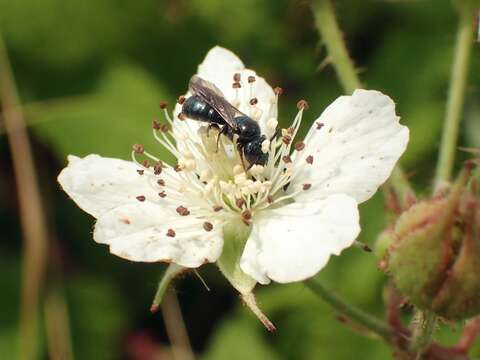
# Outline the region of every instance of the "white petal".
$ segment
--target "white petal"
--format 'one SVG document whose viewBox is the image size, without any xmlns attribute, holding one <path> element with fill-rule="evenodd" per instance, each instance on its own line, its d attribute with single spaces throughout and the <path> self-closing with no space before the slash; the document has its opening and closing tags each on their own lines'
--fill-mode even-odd
<svg viewBox="0 0 480 360">
<path fill-rule="evenodd" d="M 305 204 L 295 203 L 262 213 L 254 220 L 253 228 L 241 259 L 241 269 L 260 283 L 267 284 L 272 280 L 283 283 L 301 281 L 314 275 L 326 265 L 331 255 L 339 255 L 344 248 L 351 246 L 360 231 L 358 210 L 355 199 L 345 195 L 333 195 L 323 200 Z"/>
<path fill-rule="evenodd" d="M 306 147 L 301 151 L 294 154 L 294 169 L 299 172 L 289 188 L 289 192 L 299 191 L 305 183 L 312 184 L 311 189 L 300 193 L 296 198 L 297 202 L 303 200 L 321 199 L 331 194 L 340 193 L 352 196 L 360 203 L 371 197 L 382 183 L 388 178 L 395 164 L 406 148 L 409 137 L 408 128 L 399 124 L 399 118 L 395 113 L 395 104 L 389 97 L 377 91 L 357 90 L 350 96 L 342 96 L 335 100 L 314 123 L 305 140 Z M 313 156 L 313 165 L 307 164 L 306 159 L 309 155 Z M 323 124 L 322 128 L 317 130 L 317 124 Z"/>
<path fill-rule="evenodd" d="M 261 116 L 257 118 L 263 134 L 266 132 L 266 124 L 269 119 L 277 116 L 277 105 L 275 101 L 275 94 L 264 78 L 258 76 L 253 70 L 247 69 L 239 58 L 232 52 L 224 48 L 216 46 L 209 51 L 201 64 L 199 65 L 197 74 L 202 78 L 215 84 L 223 93 L 228 101 L 237 107 L 239 110 L 252 117 L 256 114 Z M 176 122 L 180 122 L 177 132 L 179 132 L 183 129 L 185 133 L 192 134 L 196 134 L 197 127 L 206 125 L 193 120 L 181 121 L 175 119 Z M 238 96 L 236 91 L 232 86 L 234 81 L 233 76 L 237 73 L 241 74 L 241 83 L 242 87 L 238 90 Z M 181 112 L 182 105 L 177 104 L 175 108 L 175 116 Z M 253 96 L 259 101 L 254 107 L 249 103 Z M 248 83 L 248 76 L 255 76 L 256 81 L 251 84 Z M 192 140 L 199 141 L 195 136 Z M 187 93 L 187 97 L 191 95 Z"/>
<path fill-rule="evenodd" d="M 204 219 L 196 218 L 192 215 L 184 216 L 177 214 L 173 208 L 164 207 L 151 203 L 141 203 L 137 202 L 116 208 L 102 215 L 96 223 L 94 233 L 94 241 L 110 245 L 110 252 L 118 256 L 132 261 L 145 262 L 156 262 L 160 261 L 173 262 L 186 267 L 197 267 L 207 262 L 214 262 L 220 255 L 223 245 L 222 231 L 219 226 L 215 226 L 211 231 L 207 232 L 203 227 Z M 175 237 L 166 236 L 169 229 L 175 230 Z"/>
<path fill-rule="evenodd" d="M 152 187 L 148 183 L 148 178 L 137 173 L 139 167 L 132 162 L 117 159 L 101 157 L 97 155 L 89 155 L 84 158 L 80 158 L 73 156 L 68 157 L 69 163 L 67 167 L 62 170 L 58 177 L 58 180 L 64 190 L 77 204 L 81 208 L 88 213 L 97 218 L 107 211 L 115 207 L 132 202 L 138 202 L 136 197 L 142 195 L 148 198 L 158 198 L 158 196 Z"/>
</svg>

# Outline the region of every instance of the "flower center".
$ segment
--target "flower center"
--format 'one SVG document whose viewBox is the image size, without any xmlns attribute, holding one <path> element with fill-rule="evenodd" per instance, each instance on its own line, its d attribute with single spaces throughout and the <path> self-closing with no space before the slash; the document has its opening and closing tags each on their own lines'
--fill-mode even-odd
<svg viewBox="0 0 480 360">
<path fill-rule="evenodd" d="M 167 123 L 162 124 L 155 120 L 153 124 L 153 135 L 159 143 L 177 158 L 177 164 L 172 166 L 149 153 L 140 145 L 135 145 L 132 152 L 132 159 L 140 168 L 137 172 L 142 176 L 148 176 L 151 184 L 156 188 L 160 199 L 178 205 L 177 211 L 180 216 L 199 216 L 227 221 L 233 216 L 241 216 L 242 220 L 248 225 L 255 213 L 273 206 L 277 207 L 289 202 L 298 192 L 310 190 L 311 184 L 304 184 L 303 189 L 296 192 L 287 192 L 288 185 L 295 177 L 291 154 L 293 145 L 296 151 L 302 151 L 305 146 L 302 141 L 292 144 L 300 126 L 306 103 L 299 102 L 299 111 L 290 128 L 277 131 L 278 119 L 272 118 L 266 122 L 265 131 L 269 138 L 262 143 L 262 151 L 269 156 L 266 164 L 247 167 L 238 149 L 236 135 L 231 139 L 220 133 L 219 128 L 211 128 L 198 121 L 184 119 L 181 114 L 173 121 L 169 115 L 165 105 L 161 104 Z M 249 105 L 255 114 L 257 102 L 252 93 Z M 305 166 L 313 164 L 313 156 L 308 156 Z M 239 82 L 234 82 L 234 88 L 238 87 Z M 140 193 L 140 201 L 146 201 Z M 143 162 L 139 158 L 140 154 L 144 157 Z M 279 100 L 277 91 L 275 100 Z M 249 78 L 249 83 L 255 81 Z"/>
</svg>

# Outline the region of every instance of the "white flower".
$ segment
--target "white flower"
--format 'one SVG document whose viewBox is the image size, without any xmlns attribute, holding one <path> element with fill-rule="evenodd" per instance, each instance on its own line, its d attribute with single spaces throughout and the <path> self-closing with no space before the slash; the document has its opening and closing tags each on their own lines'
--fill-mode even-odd
<svg viewBox="0 0 480 360">
<path fill-rule="evenodd" d="M 342 96 L 334 101 L 313 124 L 304 141 L 294 140 L 301 123 L 304 110 L 302 106 L 290 127 L 279 132 L 276 138 L 278 94 L 260 77 L 250 70 L 230 51 L 216 46 L 210 51 L 198 69 L 198 76 L 215 84 L 232 104 L 257 121 L 268 140 L 262 144 L 263 151 L 268 152 L 268 161 L 264 167 L 257 165 L 245 172 L 238 151 L 229 139 L 222 135 L 217 148 L 217 132 L 213 129 L 207 134 L 205 123 L 179 118 L 182 106 L 177 104 L 173 121 L 165 110 L 167 125 L 154 124 L 154 137 L 178 159 L 177 164 L 166 164 L 137 145 L 133 154 L 133 162 L 90 155 L 84 158 L 69 156 L 69 164 L 61 173 L 58 179 L 63 188 L 78 205 L 97 219 L 93 235 L 96 242 L 109 245 L 111 253 L 132 261 L 155 262 L 159 261 L 172 262 L 185 267 L 195 268 L 207 262 L 217 262 L 228 239 L 223 230 L 234 224 L 247 238 L 244 248 L 240 249 L 239 260 L 241 271 L 259 283 L 266 284 L 272 280 L 283 283 L 303 280 L 314 275 L 325 266 L 332 254 L 337 255 L 352 244 L 360 231 L 357 204 L 369 199 L 389 176 L 393 167 L 406 147 L 409 135 L 407 128 L 399 124 L 393 100 L 377 91 L 357 90 L 350 96 Z M 241 87 L 233 87 L 234 77 Z M 149 166 L 143 163 L 144 158 L 149 161 Z"/>
</svg>

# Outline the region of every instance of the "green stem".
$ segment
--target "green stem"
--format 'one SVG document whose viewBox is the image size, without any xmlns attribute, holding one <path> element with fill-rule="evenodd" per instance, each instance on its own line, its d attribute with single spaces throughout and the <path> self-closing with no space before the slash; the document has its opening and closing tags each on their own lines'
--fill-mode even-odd
<svg viewBox="0 0 480 360">
<path fill-rule="evenodd" d="M 471 51 L 473 45 L 474 25 L 473 17 L 475 12 L 475 7 L 467 1 L 458 3 L 463 5 L 459 10 L 459 20 L 454 58 L 451 75 L 450 87 L 448 97 L 439 157 L 436 170 L 435 183 L 435 189 L 440 188 L 445 182 L 449 182 L 451 177 L 454 161 L 462 109 L 463 105 Z"/>
<path fill-rule="evenodd" d="M 413 332 L 412 343 L 412 349 L 416 355 L 416 359 L 420 359 L 423 354 L 425 350 L 432 341 L 433 335 L 436 327 L 437 319 L 436 315 L 432 312 L 426 311 L 418 311 L 416 315 L 417 324 Z"/>
<path fill-rule="evenodd" d="M 328 52 L 328 56 L 336 71 L 340 81 L 346 93 L 351 94 L 356 89 L 363 87 L 354 68 L 353 63 L 348 54 L 342 35 L 335 17 L 333 7 L 330 0 L 317 0 L 312 2 L 312 8 L 316 26 L 321 35 L 322 41 L 324 42 Z"/>
<path fill-rule="evenodd" d="M 346 302 L 330 290 L 326 288 L 318 278 L 314 277 L 305 282 L 309 288 L 324 300 L 328 304 L 337 311 L 351 320 L 369 330 L 379 335 L 387 341 L 391 339 L 393 334 L 392 331 L 386 323 L 374 317 L 353 305 Z"/>
<path fill-rule="evenodd" d="M 159 283 L 154 299 L 150 308 L 150 310 L 153 314 L 157 312 L 161 303 L 165 293 L 172 280 L 177 276 L 188 269 L 173 263 L 168 266 L 168 267 Z"/>
</svg>

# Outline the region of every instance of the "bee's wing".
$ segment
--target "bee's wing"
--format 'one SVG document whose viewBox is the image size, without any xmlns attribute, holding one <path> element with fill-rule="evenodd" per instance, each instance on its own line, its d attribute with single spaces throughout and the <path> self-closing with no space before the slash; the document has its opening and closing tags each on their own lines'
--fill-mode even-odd
<svg viewBox="0 0 480 360">
<path fill-rule="evenodd" d="M 240 114 L 244 115 L 226 100 L 221 90 L 212 83 L 203 79 L 198 76 L 194 75 L 189 82 L 189 89 L 193 95 L 196 95 L 202 98 L 205 102 L 216 110 L 227 123 L 229 125 L 234 129 L 236 129 L 236 123 L 233 119 Z"/>
</svg>

